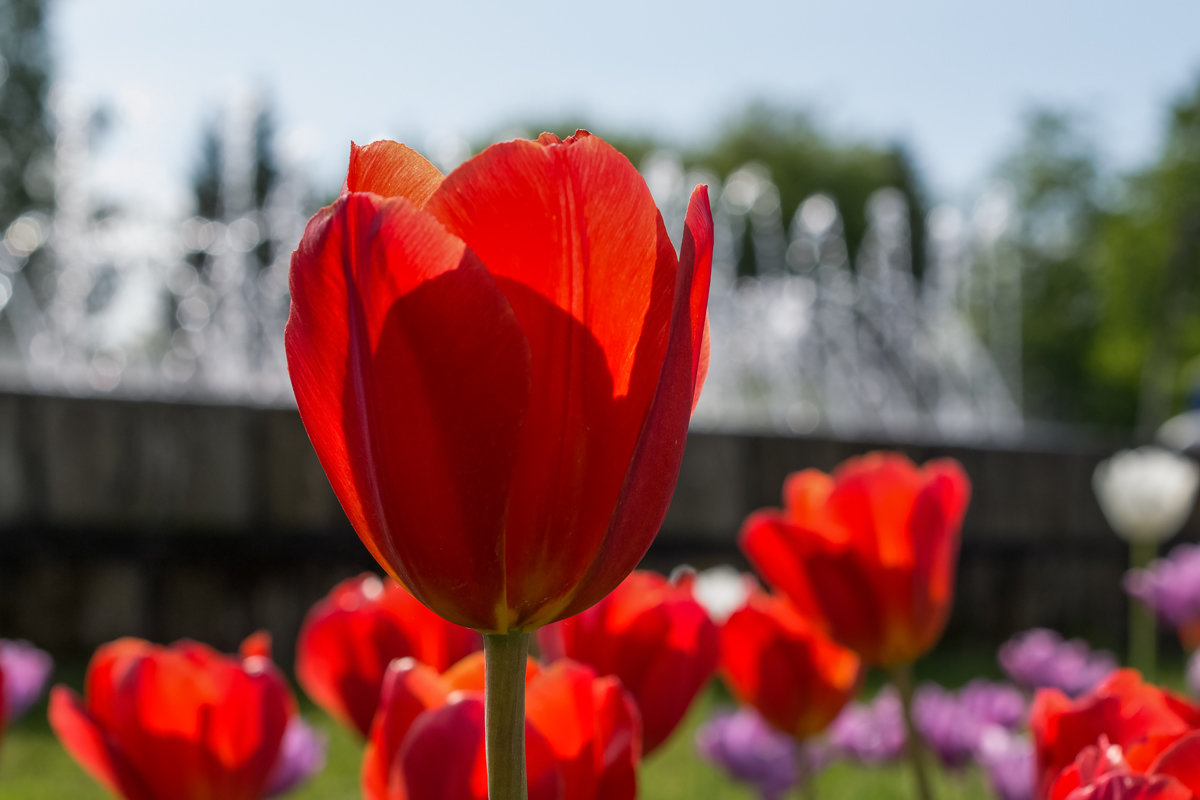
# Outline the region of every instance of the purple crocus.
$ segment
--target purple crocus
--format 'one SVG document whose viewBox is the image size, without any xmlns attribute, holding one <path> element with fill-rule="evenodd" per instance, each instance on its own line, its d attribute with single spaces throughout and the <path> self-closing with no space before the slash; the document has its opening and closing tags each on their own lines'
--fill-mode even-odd
<svg viewBox="0 0 1200 800">
<path fill-rule="evenodd" d="M 830 726 L 828 734 L 830 744 L 836 753 L 864 764 L 873 765 L 887 763 L 899 758 L 904 752 L 906 737 L 900 700 L 893 687 L 883 688 L 870 703 L 853 703 L 846 707 Z"/>
<path fill-rule="evenodd" d="M 959 704 L 963 711 L 979 721 L 984 727 L 997 726 L 1012 731 L 1016 729 L 1024 723 L 1028 709 L 1027 699 L 1018 688 L 1008 683 L 976 678 L 958 690 Z"/>
<path fill-rule="evenodd" d="M 751 784 L 758 792 L 762 800 L 779 800 L 799 781 L 801 768 L 799 750 L 795 741 L 773 727 L 752 709 L 742 708 L 735 711 L 718 711 L 696 733 L 696 747 L 702 757 L 720 767 L 735 780 Z"/>
<path fill-rule="evenodd" d="M 0 673 L 3 677 L 3 699 L 8 723 L 18 719 L 32 706 L 43 692 L 53 670 L 53 660 L 50 655 L 24 640 L 0 640 Z"/>
<path fill-rule="evenodd" d="M 325 766 L 328 747 L 328 737 L 317 732 L 302 719 L 298 713 L 291 717 L 284 734 L 277 758 L 269 776 L 265 797 L 269 798 L 276 797 L 290 791 L 322 770 Z"/>
<path fill-rule="evenodd" d="M 1000 647 L 998 659 L 1004 670 L 1015 683 L 1028 690 L 1043 688 L 1055 688 L 1072 697 L 1085 693 L 1118 667 L 1114 655 L 1105 651 L 1094 651 L 1081 639 L 1064 640 L 1059 634 L 1049 629 L 1035 628 L 1016 635 Z"/>
<path fill-rule="evenodd" d="M 1033 745 L 1027 737 L 1017 735 L 999 726 L 992 726 L 985 731 L 981 739 L 977 753 L 977 758 L 999 800 L 1032 800 L 1036 773 Z"/>
<path fill-rule="evenodd" d="M 914 721 L 923 739 L 937 755 L 945 766 L 952 769 L 964 767 L 976 757 L 983 737 L 993 727 L 1009 730 L 1014 729 L 1023 719 L 1026 708 L 1025 698 L 1015 686 L 980 680 L 973 681 L 958 691 L 951 691 L 935 684 L 921 684 L 914 698 Z"/>
<path fill-rule="evenodd" d="M 1181 544 L 1172 549 L 1168 557 L 1156 559 L 1143 569 L 1133 569 L 1127 572 L 1124 578 L 1124 586 L 1127 593 L 1147 605 L 1165 622 L 1177 629 L 1200 621 L 1200 544 Z"/>
<path fill-rule="evenodd" d="M 972 715 L 964 713 L 961 700 L 956 693 L 935 684 L 923 684 L 916 690 L 913 709 L 914 721 L 922 739 L 937 755 L 942 764 L 951 769 L 964 767 L 973 758 L 983 727 L 981 721 Z"/>
</svg>

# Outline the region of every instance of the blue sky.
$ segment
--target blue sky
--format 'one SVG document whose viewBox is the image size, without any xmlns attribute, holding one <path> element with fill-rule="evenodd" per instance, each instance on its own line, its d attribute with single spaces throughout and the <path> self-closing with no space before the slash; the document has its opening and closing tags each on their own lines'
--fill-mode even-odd
<svg viewBox="0 0 1200 800">
<path fill-rule="evenodd" d="M 1200 4 L 1192 0 L 1125 2 L 1058 0 L 991 2 L 942 0 L 740 3 L 697 0 L 688 3 L 626 0 L 551 5 L 478 0 L 455 2 L 258 2 L 254 0 L 56 0 L 51 28 L 63 93 L 77 104 L 107 103 L 118 112 L 117 125 L 93 169 L 92 184 L 133 204 L 168 212 L 183 211 L 188 173 L 198 151 L 200 125 L 225 102 L 262 90 L 274 97 L 286 150 L 332 188 L 344 167 L 349 141 L 391 136 L 422 146 L 454 137 L 470 137 L 534 115 L 586 114 L 597 132 L 639 129 L 686 143 L 702 140 L 732 111 L 754 98 L 815 110 L 832 131 L 852 137 L 908 142 L 935 194 L 944 200 L 969 196 L 1017 133 L 1022 110 L 1048 103 L 1085 111 L 1105 152 L 1118 164 L 1131 165 L 1151 156 L 1162 127 L 1167 101 L 1200 75 Z"/>
</svg>

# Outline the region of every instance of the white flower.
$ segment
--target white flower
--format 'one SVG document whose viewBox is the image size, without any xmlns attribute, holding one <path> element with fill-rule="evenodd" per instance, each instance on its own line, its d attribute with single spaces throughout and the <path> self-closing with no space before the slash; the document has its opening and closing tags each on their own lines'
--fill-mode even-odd
<svg viewBox="0 0 1200 800">
<path fill-rule="evenodd" d="M 721 565 L 700 572 L 696 575 L 693 591 L 694 597 L 708 612 L 713 621 L 719 625 L 744 604 L 754 584 L 753 578 L 728 565 Z"/>
<path fill-rule="evenodd" d="M 1146 446 L 1137 449 L 1121 451 L 1098 465 L 1093 476 L 1093 484 L 1100 506 L 1112 528 L 1123 538 L 1131 542 L 1162 542 L 1178 532 L 1186 520 L 1194 503 L 1200 476 L 1200 468 L 1189 458 L 1156 446 Z"/>
</svg>

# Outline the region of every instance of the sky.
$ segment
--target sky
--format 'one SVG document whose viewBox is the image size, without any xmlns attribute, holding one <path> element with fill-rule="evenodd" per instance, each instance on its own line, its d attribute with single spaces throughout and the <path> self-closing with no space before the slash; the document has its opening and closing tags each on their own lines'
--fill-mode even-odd
<svg viewBox="0 0 1200 800">
<path fill-rule="evenodd" d="M 1170 100 L 1200 77 L 1200 6 L 1195 0 L 1008 0 L 1002 3 L 961 0 L 870 0 L 751 2 L 616 0 L 553 5 L 480 0 L 326 2 L 239 0 L 52 0 L 51 30 L 61 99 L 75 109 L 105 104 L 116 113 L 114 126 L 92 164 L 91 185 L 132 206 L 173 214 L 186 211 L 188 175 L 198 158 L 201 129 L 224 106 L 264 93 L 275 105 L 282 148 L 331 192 L 344 170 L 350 142 L 391 136 L 425 149 L 498 131 L 527 119 L 585 115 L 596 133 L 642 131 L 686 145 L 709 139 L 735 111 L 754 99 L 813 111 L 831 133 L 849 138 L 907 143 L 936 199 L 961 200 L 980 190 L 993 164 L 1017 141 L 1023 112 L 1046 104 L 1084 113 L 1105 155 L 1119 167 L 1132 167 L 1153 157 Z"/>
</svg>

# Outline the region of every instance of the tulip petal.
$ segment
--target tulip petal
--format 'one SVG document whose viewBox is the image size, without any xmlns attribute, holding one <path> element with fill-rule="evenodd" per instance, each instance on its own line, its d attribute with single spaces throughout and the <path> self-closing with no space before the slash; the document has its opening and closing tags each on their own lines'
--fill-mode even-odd
<svg viewBox="0 0 1200 800">
<path fill-rule="evenodd" d="M 888 566 L 911 568 L 913 563 L 913 544 L 907 525 L 915 498 L 921 489 L 921 474 L 917 467 L 903 455 L 891 453 L 874 453 L 850 460 L 839 467 L 834 476 L 835 484 L 827 500 L 826 508 L 832 519 L 851 535 L 851 544 L 865 562 Z"/>
<path fill-rule="evenodd" d="M 256 656 L 245 660 L 243 669 L 228 669 L 226 682 L 220 699 L 207 714 L 201 740 L 207 753 L 211 753 L 215 760 L 212 783 L 214 795 L 225 798 L 244 797 L 255 800 L 266 794 L 291 719 L 299 719 L 284 678 L 266 657 Z"/>
<path fill-rule="evenodd" d="M 645 182 L 629 162 L 604 141 L 581 132 L 563 142 L 547 135 L 537 142 L 517 141 L 494 145 L 449 174 L 425 207 L 454 234 L 462 238 L 496 277 L 529 340 L 532 354 L 530 406 L 519 451 L 505 547 L 512 626 L 532 628 L 550 620 L 530 617 L 558 611 L 595 556 L 612 522 L 624 478 L 658 389 L 672 324 L 672 293 L 677 285 L 677 260 Z M 651 533 L 626 536 L 623 548 L 637 551 L 604 590 L 610 589 L 639 559 L 658 525 L 657 512 L 640 524 Z M 689 384 L 676 390 L 686 400 L 680 428 L 687 423 L 700 333 L 690 333 L 686 355 Z M 673 484 L 674 471 L 653 481 Z"/>
<path fill-rule="evenodd" d="M 928 462 L 924 468 L 925 484 L 916 497 L 908 525 L 914 558 L 913 586 L 916 593 L 913 620 L 925 620 L 925 628 L 919 635 L 931 642 L 939 636 L 947 620 L 952 601 L 954 569 L 958 554 L 959 533 L 969 494 L 969 482 L 965 473 L 957 462 L 949 460 Z"/>
<path fill-rule="evenodd" d="M 444 706 L 422 713 L 415 721 L 393 766 L 388 800 L 487 800 L 484 712 L 482 696 L 475 693 L 456 695 Z M 562 777 L 552 752 L 544 737 L 527 722 L 525 727 L 528 800 L 583 800 L 576 796 L 564 794 Z"/>
<path fill-rule="evenodd" d="M 65 749 L 88 773 L 111 793 L 127 800 L 156 800 L 154 796 L 142 783 L 136 772 L 121 753 L 112 747 L 110 738 L 85 709 L 79 697 L 63 686 L 56 686 L 51 691 L 48 712 L 50 724 Z"/>
<path fill-rule="evenodd" d="M 442 174 L 420 154 L 404 145 L 393 141 L 381 140 L 362 146 L 352 143 L 348 173 L 341 193 L 360 192 L 370 192 L 386 197 L 405 197 L 418 206 L 423 206 L 444 178 Z"/>
<path fill-rule="evenodd" d="M 721 672 L 733 693 L 755 709 L 776 728 L 798 739 L 817 733 L 826 727 L 852 697 L 858 687 L 861 670 L 860 660 L 853 652 L 838 645 L 797 612 L 785 598 L 754 592 L 745 604 L 727 619 L 721 631 Z"/>
<path fill-rule="evenodd" d="M 288 364 L 301 416 L 320 460 L 349 519 L 374 557 L 419 599 L 455 623 L 481 630 L 505 630 L 495 598 L 504 598 L 504 514 L 529 394 L 529 349 L 510 306 L 476 256 L 433 219 L 404 199 L 383 200 L 373 194 L 348 194 L 313 219 L 291 263 L 292 310 L 285 335 Z"/>
<path fill-rule="evenodd" d="M 1200 797 L 1200 732 L 1194 732 L 1183 737 L 1161 754 L 1149 771 L 1153 773 L 1171 776 L 1190 791 L 1193 796 Z"/>
<path fill-rule="evenodd" d="M 606 539 L 593 560 L 588 575 L 580 583 L 571 602 L 557 618 L 568 616 L 591 606 L 608 593 L 638 565 L 664 521 L 680 468 L 690 415 L 707 367 L 702 342 L 707 325 L 707 307 L 712 265 L 713 225 L 706 186 L 697 186 L 691 198 L 686 218 L 674 296 L 669 341 L 658 379 L 658 389 L 632 454 Z"/>
<path fill-rule="evenodd" d="M 296 676 L 308 695 L 342 723 L 367 736 L 380 699 L 380 692 L 387 666 L 395 659 L 411 657 L 441 672 L 480 646 L 478 633 L 443 620 L 390 579 L 383 581 L 374 574 L 367 573 L 342 581 L 308 612 L 297 642 Z"/>
<path fill-rule="evenodd" d="M 802 615 L 825 625 L 824 614 L 814 595 L 807 567 L 808 560 L 816 551 L 821 538 L 810 529 L 794 525 L 787 516 L 777 510 L 762 510 L 751 513 L 743 523 L 739 536 L 739 546 L 767 583 L 785 595 Z"/>
<path fill-rule="evenodd" d="M 394 763 L 390 785 L 400 784 L 405 791 L 399 796 L 413 800 L 436 799 L 441 800 L 486 800 L 488 795 L 485 753 L 484 705 L 481 697 L 474 695 L 460 695 L 442 707 L 423 712 L 414 720 Z"/>
<path fill-rule="evenodd" d="M 396 660 L 388 669 L 383 684 L 378 711 L 375 715 L 364 755 L 361 777 L 364 800 L 389 800 L 388 790 L 392 768 L 399 752 L 416 718 L 426 711 L 444 705 L 448 696 L 447 687 L 438 674 L 429 667 L 410 658 Z"/>
</svg>

